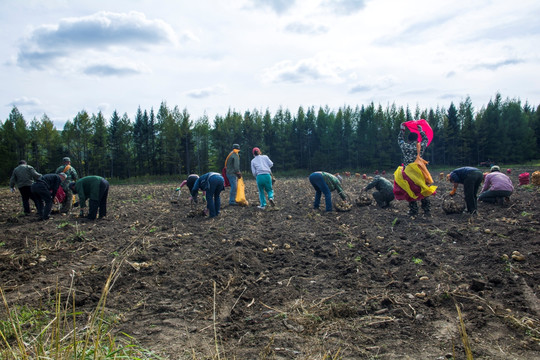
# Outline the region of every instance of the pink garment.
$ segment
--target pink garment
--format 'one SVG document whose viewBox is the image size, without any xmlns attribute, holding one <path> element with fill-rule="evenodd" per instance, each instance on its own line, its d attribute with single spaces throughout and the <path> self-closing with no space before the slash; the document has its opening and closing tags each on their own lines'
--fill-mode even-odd
<svg viewBox="0 0 540 360">
<path fill-rule="evenodd" d="M 493 191 L 508 191 L 512 192 L 514 189 L 511 179 L 506 175 L 500 172 L 494 172 L 486 175 L 483 187 L 481 193 L 488 190 Z"/>
<path fill-rule="evenodd" d="M 425 119 L 422 119 L 418 120 L 413 120 L 405 122 L 404 125 L 412 132 L 418 134 L 418 141 L 421 143 L 422 139 L 417 127 L 418 127 L 419 124 L 422 128 L 428 139 L 428 147 L 431 142 L 433 138 L 433 131 L 432 129 Z"/>
</svg>

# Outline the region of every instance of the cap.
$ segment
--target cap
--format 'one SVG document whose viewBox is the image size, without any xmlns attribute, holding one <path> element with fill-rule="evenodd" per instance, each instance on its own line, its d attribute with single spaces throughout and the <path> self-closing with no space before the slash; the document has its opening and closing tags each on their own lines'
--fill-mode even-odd
<svg viewBox="0 0 540 360">
<path fill-rule="evenodd" d="M 260 154 L 260 149 L 258 147 L 254 147 L 252 151 L 252 152 L 254 156 L 258 154 L 259 152 Z"/>
<path fill-rule="evenodd" d="M 494 165 L 493 167 L 492 165 L 490 172 L 500 171 L 500 167 L 496 165 Z"/>
<path fill-rule="evenodd" d="M 238 144 L 233 144 L 233 149 L 240 149 L 240 145 Z"/>
<path fill-rule="evenodd" d="M 63 160 L 65 162 L 70 162 L 70 158 L 68 157 L 64 157 Z"/>
<path fill-rule="evenodd" d="M 56 175 L 58 175 L 64 178 L 65 180 L 67 177 L 66 173 L 62 172 L 61 172 Z"/>
</svg>

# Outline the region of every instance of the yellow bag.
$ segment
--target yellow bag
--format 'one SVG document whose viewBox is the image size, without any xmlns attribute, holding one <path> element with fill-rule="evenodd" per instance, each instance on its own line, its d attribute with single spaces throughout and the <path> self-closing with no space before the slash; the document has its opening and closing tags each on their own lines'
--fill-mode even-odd
<svg viewBox="0 0 540 360">
<path fill-rule="evenodd" d="M 422 158 L 421 159 L 420 152 L 421 144 L 417 142 L 417 157 L 414 163 L 416 163 L 421 171 L 425 180 L 425 184 L 429 186 L 430 185 L 434 183 L 434 182 L 430 173 L 427 168 L 427 164 L 430 163 Z"/>
<path fill-rule="evenodd" d="M 235 199 L 238 204 L 242 206 L 247 206 L 249 205 L 247 200 L 245 196 L 245 185 L 243 179 L 244 178 L 241 178 L 237 179 L 237 188 L 236 197 Z"/>
</svg>

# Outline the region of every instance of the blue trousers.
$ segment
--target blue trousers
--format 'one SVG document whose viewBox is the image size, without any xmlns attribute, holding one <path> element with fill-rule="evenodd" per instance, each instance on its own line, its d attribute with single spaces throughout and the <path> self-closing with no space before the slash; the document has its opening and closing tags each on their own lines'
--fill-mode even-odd
<svg viewBox="0 0 540 360">
<path fill-rule="evenodd" d="M 260 206 L 263 207 L 267 206 L 265 193 L 265 191 L 268 195 L 269 200 L 274 198 L 274 192 L 272 186 L 272 182 L 271 175 L 269 174 L 258 174 L 256 180 L 259 193 Z"/>
<path fill-rule="evenodd" d="M 316 191 L 314 203 L 313 205 L 314 209 L 318 209 L 320 205 L 321 195 L 323 192 L 325 197 L 326 211 L 332 211 L 332 205 L 331 192 L 326 183 L 321 173 L 312 173 L 309 177 L 309 181 Z"/>
<path fill-rule="evenodd" d="M 220 214 L 220 205 L 221 203 L 220 198 L 220 194 L 224 189 L 224 178 L 220 175 L 214 175 L 209 178 L 208 182 L 209 184 L 209 188 L 206 192 L 206 199 L 207 207 L 209 211 L 209 217 L 212 218 Z"/>
<path fill-rule="evenodd" d="M 234 174 L 227 174 L 227 177 L 229 181 L 230 185 L 229 204 L 236 204 L 237 183 L 237 176 Z"/>
</svg>

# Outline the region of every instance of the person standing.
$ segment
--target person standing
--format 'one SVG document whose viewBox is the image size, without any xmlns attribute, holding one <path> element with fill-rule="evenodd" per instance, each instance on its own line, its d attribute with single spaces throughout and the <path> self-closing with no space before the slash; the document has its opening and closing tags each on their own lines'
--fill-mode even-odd
<svg viewBox="0 0 540 360">
<path fill-rule="evenodd" d="M 309 180 L 316 192 L 313 207 L 314 209 L 318 209 L 320 205 L 321 195 L 322 193 L 325 196 L 326 212 L 332 212 L 332 204 L 331 191 L 336 190 L 339 196 L 344 200 L 346 200 L 346 195 L 341 186 L 341 181 L 335 176 L 329 173 L 320 171 L 312 173 L 309 177 Z"/>
<path fill-rule="evenodd" d="M 484 184 L 477 200 L 490 203 L 496 203 L 503 204 L 505 198 L 509 198 L 513 192 L 514 188 L 511 179 L 505 174 L 500 171 L 500 167 L 495 165 L 490 168 L 490 173 L 485 176 L 484 180 Z"/>
<path fill-rule="evenodd" d="M 418 199 L 420 199 L 422 209 L 426 216 L 430 216 L 431 205 L 428 197 L 435 192 L 436 187 L 430 187 L 425 177 L 418 167 L 409 164 L 415 164 L 416 158 L 422 156 L 428 144 L 428 138 L 420 125 L 418 125 L 418 130 L 422 140 L 418 143 L 418 134 L 411 132 L 408 134 L 407 141 L 404 140 L 405 128 L 405 124 L 402 122 L 398 136 L 398 143 L 402 152 L 403 160 L 403 165 L 396 170 L 395 177 L 395 182 L 398 188 L 398 192 L 394 191 L 395 198 L 399 200 L 407 200 L 409 207 L 409 216 L 416 216 L 418 213 Z M 407 172 L 412 173 L 419 176 L 408 176 Z"/>
<path fill-rule="evenodd" d="M 451 196 L 455 195 L 457 189 L 460 183 L 464 185 L 464 195 L 468 213 L 473 214 L 477 214 L 477 194 L 483 179 L 483 173 L 479 169 L 472 167 L 462 167 L 454 170 L 447 176 L 449 181 L 454 184 L 453 190 L 450 193 Z"/>
<path fill-rule="evenodd" d="M 61 204 L 60 213 L 69 213 L 72 207 L 73 199 L 73 194 L 69 187 L 69 183 L 77 181 L 78 177 L 77 171 L 75 169 L 72 165 L 69 157 L 63 157 L 63 165 L 61 165 L 56 169 L 55 173 L 66 173 L 66 178 L 61 185 L 66 195 L 65 199 Z"/>
<path fill-rule="evenodd" d="M 86 206 L 86 199 L 89 199 L 89 208 L 87 218 L 91 220 L 95 220 L 98 214 L 99 209 L 99 218 L 104 218 L 107 214 L 107 201 L 109 188 L 109 184 L 107 180 L 99 176 L 87 176 L 80 179 L 75 182 L 71 182 L 69 186 L 73 193 L 78 195 L 80 208 L 81 208 L 79 216 L 84 217 L 84 209 Z"/>
<path fill-rule="evenodd" d="M 376 201 L 378 206 L 383 207 L 381 208 L 386 208 L 390 206 L 390 202 L 394 200 L 393 185 L 390 181 L 381 176 L 378 175 L 374 177 L 373 181 L 366 186 L 362 191 L 367 191 L 374 187 L 377 191 L 373 192 L 372 196 Z"/>
<path fill-rule="evenodd" d="M 22 197 L 23 210 L 25 215 L 29 215 L 31 211 L 30 210 L 29 199 L 32 199 L 35 204 L 35 200 L 33 197 L 31 189 L 31 185 L 41 176 L 32 166 L 28 165 L 25 160 L 20 160 L 18 166 L 14 170 L 10 179 L 10 188 L 13 193 L 16 185 Z M 36 206 L 37 209 L 37 203 Z"/>
<path fill-rule="evenodd" d="M 230 184 L 229 205 L 237 205 L 236 201 L 237 185 L 237 179 L 240 179 L 242 177 L 240 169 L 240 157 L 239 159 L 240 145 L 238 144 L 233 144 L 233 150 L 229 154 L 227 158 L 225 163 L 226 171 L 226 175 Z"/>
<path fill-rule="evenodd" d="M 54 198 L 61 184 L 66 178 L 66 173 L 61 173 L 59 174 L 46 174 L 38 178 L 36 182 L 32 184 L 31 189 L 36 205 L 39 220 L 45 220 L 49 219 L 52 208 Z"/>
<path fill-rule="evenodd" d="M 273 163 L 267 155 L 262 155 L 260 149 L 256 146 L 252 151 L 254 157 L 251 162 L 251 170 L 253 175 L 256 179 L 257 187 L 258 187 L 260 204 L 258 207 L 260 209 L 265 209 L 267 205 L 265 191 L 268 196 L 268 201 L 271 206 L 275 206 L 274 197 L 274 193 L 272 185 L 272 174 L 271 170 Z"/>
<path fill-rule="evenodd" d="M 205 192 L 207 208 L 208 208 L 210 218 L 216 217 L 220 212 L 220 207 L 221 203 L 220 198 L 220 194 L 224 189 L 224 179 L 222 175 L 218 173 L 214 172 L 210 172 L 200 176 L 195 182 L 191 191 L 191 195 L 195 203 L 199 202 L 198 201 L 198 195 L 199 189 Z"/>
</svg>

